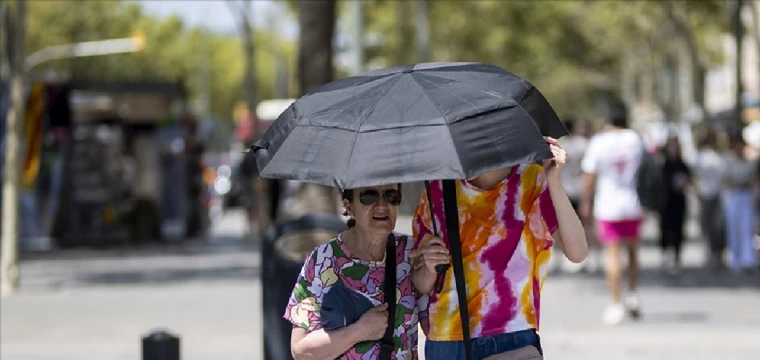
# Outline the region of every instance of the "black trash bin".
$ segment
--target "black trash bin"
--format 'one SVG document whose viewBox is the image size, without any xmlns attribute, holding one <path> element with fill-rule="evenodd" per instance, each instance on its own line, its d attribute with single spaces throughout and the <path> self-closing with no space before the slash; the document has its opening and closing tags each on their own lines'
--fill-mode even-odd
<svg viewBox="0 0 760 360">
<path fill-rule="evenodd" d="M 298 251 L 287 251 L 294 246 L 284 246 L 283 241 L 293 241 L 294 235 L 304 233 L 317 234 L 320 239 L 327 240 L 346 229 L 346 224 L 341 217 L 331 214 L 310 214 L 303 217 L 278 224 L 269 229 L 262 240 L 262 279 L 264 352 L 264 360 L 276 360 L 291 359 L 290 344 L 290 337 L 292 325 L 282 317 L 296 281 L 306 257 L 313 247 L 308 244 L 303 244 Z"/>
</svg>

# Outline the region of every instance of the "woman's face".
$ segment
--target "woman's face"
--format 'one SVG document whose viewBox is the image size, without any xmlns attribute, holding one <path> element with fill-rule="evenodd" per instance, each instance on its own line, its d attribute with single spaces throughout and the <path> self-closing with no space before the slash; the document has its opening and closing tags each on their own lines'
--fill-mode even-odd
<svg viewBox="0 0 760 360">
<path fill-rule="evenodd" d="M 381 236 L 386 236 L 395 229 L 398 207 L 401 201 L 401 193 L 398 189 L 398 185 L 390 185 L 353 189 L 353 201 L 343 200 L 344 206 L 350 216 L 355 217 L 357 230 L 367 232 Z"/>
</svg>

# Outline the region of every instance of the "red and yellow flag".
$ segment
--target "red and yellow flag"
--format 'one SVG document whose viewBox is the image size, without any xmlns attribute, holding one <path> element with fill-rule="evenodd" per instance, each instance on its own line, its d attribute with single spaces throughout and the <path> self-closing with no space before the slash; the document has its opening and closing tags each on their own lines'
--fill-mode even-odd
<svg viewBox="0 0 760 360">
<path fill-rule="evenodd" d="M 22 185 L 27 189 L 32 189 L 39 171 L 40 167 L 42 152 L 43 127 L 45 84 L 39 83 L 33 86 L 29 94 L 26 105 L 24 128 L 26 147 L 25 157 L 22 170 Z"/>
</svg>

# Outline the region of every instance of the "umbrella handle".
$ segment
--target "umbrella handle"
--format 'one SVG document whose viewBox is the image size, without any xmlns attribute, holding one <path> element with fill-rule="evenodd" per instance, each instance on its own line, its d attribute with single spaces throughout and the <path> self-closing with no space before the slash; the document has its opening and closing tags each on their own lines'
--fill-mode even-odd
<svg viewBox="0 0 760 360">
<path fill-rule="evenodd" d="M 429 208 L 430 212 L 431 222 L 433 228 L 433 232 L 435 236 L 440 236 L 438 231 L 437 226 L 435 219 L 431 193 L 429 181 L 424 181 L 425 186 L 428 199 Z M 450 264 L 440 264 L 435 267 L 436 271 L 440 274 L 445 274 L 448 269 L 450 268 Z"/>
</svg>

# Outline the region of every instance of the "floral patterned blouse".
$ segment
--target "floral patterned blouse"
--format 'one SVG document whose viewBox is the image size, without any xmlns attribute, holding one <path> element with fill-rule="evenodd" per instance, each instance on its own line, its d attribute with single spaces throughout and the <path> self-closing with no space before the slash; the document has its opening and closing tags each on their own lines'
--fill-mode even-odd
<svg viewBox="0 0 760 360">
<path fill-rule="evenodd" d="M 366 295 L 376 306 L 382 304 L 385 269 L 384 261 L 367 261 L 354 258 L 339 236 L 317 247 L 308 257 L 299 276 L 283 317 L 294 324 L 310 331 L 322 329 L 319 316 L 323 296 L 339 281 L 346 287 Z M 410 236 L 394 232 L 396 239 L 396 256 L 397 260 L 396 279 L 397 288 L 396 295 L 397 300 L 394 336 L 394 359 L 417 359 L 418 321 L 417 293 L 412 284 L 411 275 L 410 253 L 415 245 Z M 378 341 L 359 343 L 345 353 L 338 359 L 361 359 L 365 360 L 380 359 L 380 345 Z"/>
</svg>

